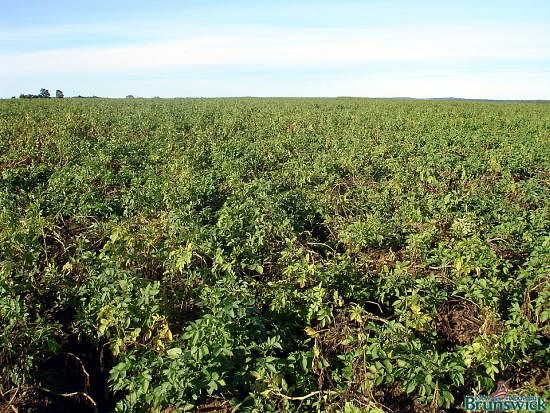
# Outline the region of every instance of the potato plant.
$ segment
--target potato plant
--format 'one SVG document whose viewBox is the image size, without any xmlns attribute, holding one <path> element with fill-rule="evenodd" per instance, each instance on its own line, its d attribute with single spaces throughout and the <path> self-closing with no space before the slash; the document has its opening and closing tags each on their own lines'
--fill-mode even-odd
<svg viewBox="0 0 550 413">
<path fill-rule="evenodd" d="M 0 405 L 5 409 L 143 412 L 179 411 L 306 412 L 379 412 L 434 411 L 460 407 L 466 394 L 490 394 L 501 379 L 517 394 L 550 396 L 549 372 L 550 264 L 550 105 L 546 103 L 511 103 L 353 99 L 249 99 L 16 100 L 0 102 Z"/>
</svg>

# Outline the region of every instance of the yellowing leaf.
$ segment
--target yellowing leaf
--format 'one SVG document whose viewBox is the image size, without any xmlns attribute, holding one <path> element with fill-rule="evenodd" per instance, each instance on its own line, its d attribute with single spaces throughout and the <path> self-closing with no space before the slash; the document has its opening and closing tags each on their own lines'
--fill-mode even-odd
<svg viewBox="0 0 550 413">
<path fill-rule="evenodd" d="M 307 335 L 313 338 L 318 336 L 318 332 L 313 329 L 313 328 L 308 326 L 308 327 L 304 328 Z"/>
<path fill-rule="evenodd" d="M 420 306 L 416 304 L 412 304 L 410 308 L 411 308 L 412 313 L 415 315 L 419 315 L 421 311 L 421 307 Z"/>
</svg>

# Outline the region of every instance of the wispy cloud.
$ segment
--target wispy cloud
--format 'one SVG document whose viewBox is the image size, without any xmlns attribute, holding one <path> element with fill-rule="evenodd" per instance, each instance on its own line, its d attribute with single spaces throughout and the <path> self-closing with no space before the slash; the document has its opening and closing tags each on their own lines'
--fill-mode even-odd
<svg viewBox="0 0 550 413">
<path fill-rule="evenodd" d="M 363 64 L 374 62 L 389 62 L 397 64 L 411 62 L 471 61 L 493 59 L 529 59 L 550 60 L 550 47 L 544 39 L 550 38 L 550 30 L 525 28 L 520 31 L 508 32 L 505 28 L 447 27 L 405 27 L 400 29 L 390 28 L 383 30 L 285 30 L 246 28 L 214 34 L 192 36 L 113 47 L 70 48 L 7 54 L 0 55 L 0 75 L 50 73 L 105 73 L 149 70 L 161 68 L 236 65 L 246 65 L 255 67 L 278 66 L 339 66 Z"/>
<path fill-rule="evenodd" d="M 302 26 L 276 20 L 266 24 L 236 20 L 238 10 L 234 10 L 232 19 L 219 19 L 214 23 L 198 24 L 189 18 L 185 24 L 160 24 L 159 19 L 132 21 L 47 24 L 40 26 L 0 28 L 0 97 L 37 90 L 41 87 L 61 88 L 69 94 L 93 94 L 111 96 L 123 96 L 130 93 L 146 96 L 297 95 L 320 96 L 340 95 L 429 97 L 434 96 L 450 96 L 498 98 L 550 98 L 550 26 L 509 19 L 507 24 L 461 18 L 450 24 L 427 16 L 424 21 L 392 21 L 385 7 L 369 17 L 370 21 L 381 19 L 377 24 L 359 24 L 360 18 L 350 19 L 350 9 L 341 13 L 341 23 L 316 20 Z M 304 23 L 305 15 L 295 18 Z"/>
</svg>

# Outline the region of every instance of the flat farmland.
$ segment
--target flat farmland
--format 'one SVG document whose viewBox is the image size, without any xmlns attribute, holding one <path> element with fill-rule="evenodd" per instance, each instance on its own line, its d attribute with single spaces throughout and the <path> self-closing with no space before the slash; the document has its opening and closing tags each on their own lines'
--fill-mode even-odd
<svg viewBox="0 0 550 413">
<path fill-rule="evenodd" d="M 222 99 L 48 99 L 0 100 L 0 403 L 24 411 L 243 411 L 412 412 L 459 408 L 468 394 L 491 394 L 500 379 L 516 394 L 550 396 L 549 368 L 550 320 L 550 103 L 352 99 L 228 98 Z"/>
</svg>

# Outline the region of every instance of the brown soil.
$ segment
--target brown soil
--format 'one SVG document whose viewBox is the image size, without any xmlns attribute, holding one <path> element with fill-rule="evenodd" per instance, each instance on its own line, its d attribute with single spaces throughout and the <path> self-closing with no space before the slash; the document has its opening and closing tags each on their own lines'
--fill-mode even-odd
<svg viewBox="0 0 550 413">
<path fill-rule="evenodd" d="M 444 336 L 450 343 L 463 345 L 472 342 L 474 338 L 480 334 L 480 330 L 483 324 L 480 315 L 479 307 L 469 301 L 457 299 L 450 299 L 442 304 L 438 309 L 438 323 L 437 328 L 438 332 Z"/>
</svg>

